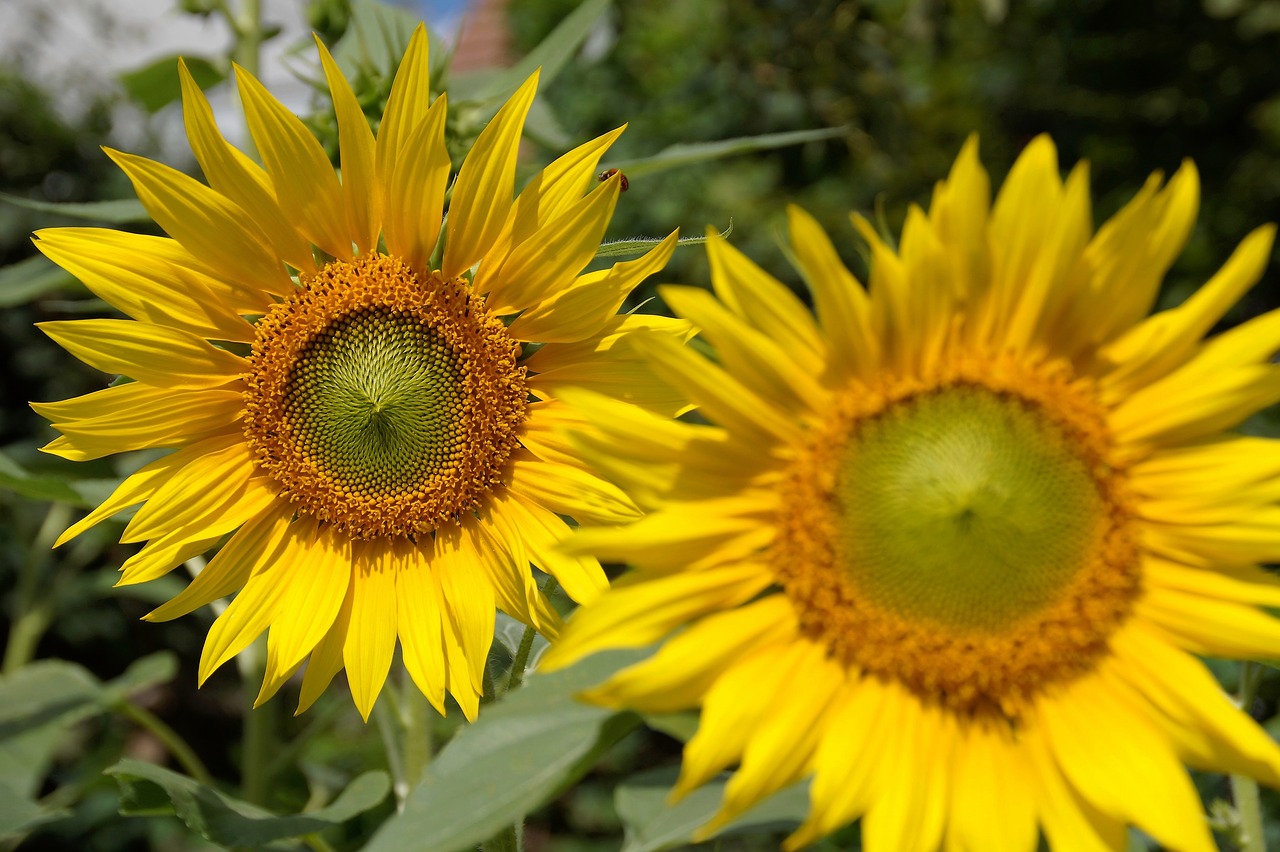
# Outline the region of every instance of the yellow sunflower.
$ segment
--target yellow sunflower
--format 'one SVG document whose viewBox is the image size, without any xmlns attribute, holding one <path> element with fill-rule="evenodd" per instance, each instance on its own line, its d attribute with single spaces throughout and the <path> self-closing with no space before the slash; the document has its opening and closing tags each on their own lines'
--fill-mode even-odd
<svg viewBox="0 0 1280 852">
<path fill-rule="evenodd" d="M 556 546 L 571 530 L 561 516 L 615 523 L 638 513 L 626 495 L 591 473 L 559 437 L 560 428 L 584 416 L 557 398 L 564 382 L 598 387 L 661 411 L 675 404 L 630 345 L 636 337 L 682 333 L 675 320 L 615 314 L 628 291 L 667 261 L 674 235 L 637 260 L 579 275 L 595 254 L 620 192 L 617 177 L 595 184 L 595 167 L 620 130 L 585 144 L 551 164 L 512 201 L 518 145 L 538 75 L 522 86 L 481 133 L 453 182 L 446 224 L 441 225 L 452 166 L 445 145 L 446 97 L 430 102 L 425 31 L 420 27 L 407 47 L 375 139 L 350 87 L 323 44 L 319 48 L 340 128 L 341 178 L 305 125 L 241 68 L 235 77 L 261 166 L 222 138 L 206 100 L 184 69 L 182 78 L 187 135 L 209 185 L 153 161 L 109 150 L 168 239 L 100 229 L 58 228 L 37 233 L 39 249 L 127 317 L 43 323 L 41 329 L 71 353 L 98 369 L 132 379 L 76 399 L 33 406 L 63 433 L 44 449 L 73 461 L 150 448 L 172 448 L 127 478 L 106 501 L 64 533 L 59 543 L 138 503 L 120 541 L 146 544 L 122 565 L 121 585 L 151 581 L 230 536 L 186 590 L 145 618 L 165 621 L 236 592 L 210 629 L 200 664 L 200 682 L 268 630 L 263 702 L 308 658 L 299 710 L 309 707 L 344 665 L 355 703 L 366 719 L 387 676 L 398 638 L 411 679 L 442 713 L 447 690 L 469 718 L 476 714 L 497 607 L 552 637 L 561 625 L 530 571 L 530 562 L 554 577 L 572 598 L 585 603 L 608 585 L 595 558 L 562 556 Z"/>
<path fill-rule="evenodd" d="M 1280 561 L 1280 442 L 1223 431 L 1280 398 L 1280 312 L 1269 313 L 1205 341 L 1203 336 L 1263 273 L 1275 228 L 1254 231 L 1213 279 L 1180 306 L 1149 317 L 1161 280 L 1193 227 L 1199 181 L 1189 162 L 1165 184 L 1159 174 L 1094 234 L 1084 164 L 1062 182 L 1052 141 L 1039 137 L 1021 156 L 994 203 L 972 140 L 934 194 L 930 210 L 910 209 L 896 252 L 859 216 L 854 222 L 872 250 L 869 290 L 853 278 L 811 216 L 790 210 L 790 248 L 815 302 L 816 319 L 789 290 L 713 235 L 708 247 L 715 292 L 669 286 L 662 294 L 677 313 L 695 323 L 718 353 L 715 363 L 671 341 L 645 343 L 656 372 L 682 388 L 713 425 L 673 422 L 587 393 L 571 397 L 596 425 L 576 441 L 653 513 L 630 525 L 583 531 L 570 547 L 638 569 L 574 617 L 544 665 L 556 668 L 602 648 L 643 646 L 672 635 L 651 659 L 623 671 L 588 695 L 602 704 L 660 712 L 701 706 L 701 726 L 686 748 L 677 795 L 738 764 L 707 834 L 785 785 L 811 775 L 809 816 L 785 845 L 795 850 L 861 817 L 864 848 L 876 852 L 944 849 L 1033 852 L 1041 832 L 1056 850 L 1124 850 L 1130 824 L 1175 850 L 1215 849 L 1185 765 L 1245 774 L 1280 786 L 1280 748 L 1226 697 L 1195 655 L 1274 658 L 1280 650 L 1280 623 L 1260 607 L 1280 605 L 1280 584 L 1258 564 Z"/>
</svg>

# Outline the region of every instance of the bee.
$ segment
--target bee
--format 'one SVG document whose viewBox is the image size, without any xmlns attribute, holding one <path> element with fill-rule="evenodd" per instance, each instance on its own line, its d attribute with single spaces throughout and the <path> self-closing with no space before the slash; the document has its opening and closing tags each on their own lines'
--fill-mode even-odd
<svg viewBox="0 0 1280 852">
<path fill-rule="evenodd" d="M 629 189 L 629 182 L 627 177 L 616 168 L 609 168 L 600 173 L 597 177 L 598 181 L 603 182 L 607 180 L 615 174 L 619 176 L 620 191 L 625 192 Z"/>
</svg>

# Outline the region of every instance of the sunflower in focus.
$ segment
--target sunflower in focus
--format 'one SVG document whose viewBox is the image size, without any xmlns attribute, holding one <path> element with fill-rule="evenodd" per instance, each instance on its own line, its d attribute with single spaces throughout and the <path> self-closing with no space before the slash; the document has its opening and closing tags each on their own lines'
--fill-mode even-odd
<svg viewBox="0 0 1280 852">
<path fill-rule="evenodd" d="M 571 397 L 592 423 L 575 441 L 652 512 L 632 524 L 583 531 L 569 547 L 637 569 L 575 615 L 542 665 L 557 668 L 600 649 L 664 643 L 652 658 L 620 672 L 587 696 L 598 703 L 655 712 L 702 707 L 674 794 L 681 796 L 737 764 L 707 836 L 778 789 L 811 775 L 809 812 L 785 846 L 796 850 L 860 818 L 864 847 L 872 852 L 946 849 L 1033 852 L 1042 833 L 1054 850 L 1125 850 L 1131 824 L 1174 851 L 1216 848 L 1184 765 L 1247 775 L 1280 786 L 1280 747 L 1222 692 L 1196 655 L 1273 659 L 1280 650 L 1280 623 L 1262 608 L 1280 606 L 1280 584 L 1258 566 L 1280 560 L 1280 442 L 1225 431 L 1280 398 L 1280 310 L 1206 339 L 1207 332 L 1263 273 L 1275 228 L 1254 230 L 1210 282 L 1176 308 L 1150 315 L 1162 278 L 1190 234 L 1198 203 L 1198 175 L 1188 162 L 1168 181 L 1154 175 L 1130 203 L 1094 233 L 1084 164 L 1061 181 L 1054 145 L 1042 136 L 1024 150 L 994 202 L 973 140 L 935 191 L 929 211 L 910 209 L 896 251 L 860 216 L 854 222 L 871 247 L 870 288 L 855 280 L 813 218 L 790 210 L 791 253 L 812 294 L 815 311 L 713 234 L 708 249 L 715 292 L 668 286 L 661 294 L 716 349 L 715 363 L 672 340 L 643 344 L 657 373 L 683 390 L 711 423 L 674 422 L 585 391 Z"/>
<path fill-rule="evenodd" d="M 109 150 L 166 238 L 99 229 L 64 228 L 38 232 L 37 247 L 128 318 L 45 322 L 41 329 L 78 359 L 129 380 L 75 399 L 33 406 L 62 433 L 44 450 L 75 461 L 153 447 L 171 449 L 127 478 L 106 501 L 64 533 L 59 543 L 138 503 L 120 541 L 145 543 L 122 567 L 121 585 L 151 581 L 223 541 L 224 545 L 184 591 L 145 618 L 168 620 L 235 593 L 209 630 L 198 672 L 201 682 L 267 630 L 266 671 L 258 702 L 268 699 L 307 660 L 299 710 L 309 707 L 344 666 L 355 703 L 366 719 L 387 676 L 397 642 L 413 682 L 442 713 L 449 692 L 468 718 L 475 717 L 498 608 L 553 638 L 561 625 L 529 566 L 546 571 L 575 600 L 586 603 L 608 584 L 595 558 L 563 556 L 556 547 L 571 531 L 563 517 L 614 523 L 637 516 L 630 498 L 589 471 L 558 435 L 585 415 L 558 398 L 565 382 L 612 392 L 658 412 L 674 405 L 671 392 L 640 361 L 632 342 L 645 335 L 682 335 L 682 321 L 615 314 L 626 294 L 670 257 L 675 235 L 636 260 L 580 275 L 594 256 L 618 198 L 619 180 L 593 181 L 597 161 L 621 130 L 592 140 L 549 165 L 512 202 L 518 144 L 536 87 L 536 74 L 515 93 L 478 137 L 449 190 L 451 164 L 445 145 L 446 96 L 430 102 L 425 30 L 419 26 L 406 50 L 375 139 L 348 83 L 322 44 L 319 49 L 340 129 L 340 178 L 305 125 L 240 68 L 236 79 L 260 165 L 222 138 L 204 96 L 183 68 L 185 129 L 208 185 L 156 162 Z"/>
</svg>

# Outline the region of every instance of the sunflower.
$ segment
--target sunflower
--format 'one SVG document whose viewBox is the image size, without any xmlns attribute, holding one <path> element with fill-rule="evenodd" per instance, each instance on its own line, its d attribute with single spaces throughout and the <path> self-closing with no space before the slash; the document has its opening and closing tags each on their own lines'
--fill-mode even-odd
<svg viewBox="0 0 1280 852">
<path fill-rule="evenodd" d="M 120 541 L 146 543 L 122 565 L 121 585 L 150 581 L 225 540 L 220 550 L 184 591 L 145 617 L 165 621 L 236 592 L 208 633 L 199 668 L 200 683 L 267 630 L 266 671 L 258 702 L 268 699 L 307 660 L 299 711 L 311 705 L 344 665 L 355 704 L 366 719 L 389 672 L 397 641 L 412 681 L 442 713 L 448 691 L 468 718 L 475 717 L 497 608 L 553 637 L 561 626 L 529 567 L 531 563 L 554 577 L 574 600 L 589 601 L 608 585 L 596 559 L 561 555 L 556 545 L 571 532 L 563 516 L 608 523 L 636 516 L 637 508 L 621 491 L 591 473 L 559 437 L 559 428 L 584 416 L 557 397 L 565 381 L 613 392 L 660 411 L 673 395 L 637 360 L 636 337 L 682 333 L 678 320 L 615 314 L 628 291 L 664 264 L 674 247 L 674 234 L 639 259 L 580 275 L 595 254 L 618 197 L 619 180 L 593 181 L 597 161 L 621 130 L 590 141 L 549 165 L 512 202 L 518 144 L 536 87 L 535 73 L 482 131 L 456 176 L 445 226 L 442 221 L 451 167 L 445 144 L 446 96 L 430 101 L 425 30 L 420 27 L 409 42 L 375 138 L 346 79 L 322 44 L 319 51 L 339 121 L 341 178 L 305 125 L 240 68 L 236 80 L 261 166 L 222 138 L 200 89 L 182 68 L 186 131 L 208 185 L 156 162 L 109 150 L 168 239 L 101 229 L 57 228 L 37 233 L 39 249 L 127 317 L 42 323 L 43 332 L 92 367 L 131 379 L 75 399 L 32 406 L 62 432 L 44 450 L 75 461 L 152 448 L 171 449 L 126 478 L 108 499 L 63 534 L 59 543 L 138 503 Z"/>
<path fill-rule="evenodd" d="M 661 290 L 674 311 L 697 325 L 718 355 L 715 363 L 672 341 L 644 343 L 655 369 L 699 406 L 709 425 L 672 421 L 584 392 L 571 397 L 596 425 L 575 440 L 652 512 L 635 523 L 581 531 L 572 550 L 633 564 L 636 570 L 574 616 L 543 667 L 560 667 L 597 650 L 665 642 L 652 658 L 624 670 L 586 696 L 606 705 L 661 712 L 701 706 L 700 728 L 687 745 L 676 796 L 738 764 L 704 837 L 784 785 L 812 775 L 808 816 L 785 844 L 794 850 L 860 818 L 865 848 L 874 852 L 952 849 L 1032 852 L 1041 833 L 1056 850 L 1124 850 L 1130 824 L 1177 851 L 1215 849 L 1185 765 L 1244 774 L 1280 786 L 1280 747 L 1231 702 L 1195 656 L 1276 657 L 1280 623 L 1260 608 L 1280 605 L 1280 584 L 1258 564 L 1280 561 L 1280 442 L 1223 431 L 1280 398 L 1280 312 L 1269 313 L 1207 340 L 1204 335 L 1260 276 L 1270 256 L 1274 227 L 1253 231 L 1210 282 L 1178 307 L 1149 316 L 1163 277 L 1190 233 L 1199 198 L 1196 169 L 1188 162 L 1166 183 L 1156 174 L 1120 212 L 1093 233 L 1085 164 L 1061 181 L 1053 143 L 1043 136 L 1027 146 L 994 202 L 972 139 L 925 211 L 911 208 L 896 251 L 860 216 L 853 221 L 871 248 L 870 288 L 855 281 L 814 219 L 796 208 L 789 211 L 791 253 L 814 298 L 812 314 L 792 292 L 713 235 L 708 249 L 715 294 L 683 286 Z"/>
</svg>

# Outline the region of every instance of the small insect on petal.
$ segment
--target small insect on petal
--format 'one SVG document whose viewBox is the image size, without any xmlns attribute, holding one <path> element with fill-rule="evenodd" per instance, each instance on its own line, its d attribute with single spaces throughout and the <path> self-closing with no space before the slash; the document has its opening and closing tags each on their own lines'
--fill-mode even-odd
<svg viewBox="0 0 1280 852">
<path fill-rule="evenodd" d="M 620 188 L 620 192 L 626 192 L 629 188 L 629 181 L 625 175 L 615 168 L 609 168 L 600 173 L 597 177 L 598 182 L 604 182 L 616 174 L 619 176 Z"/>
</svg>

